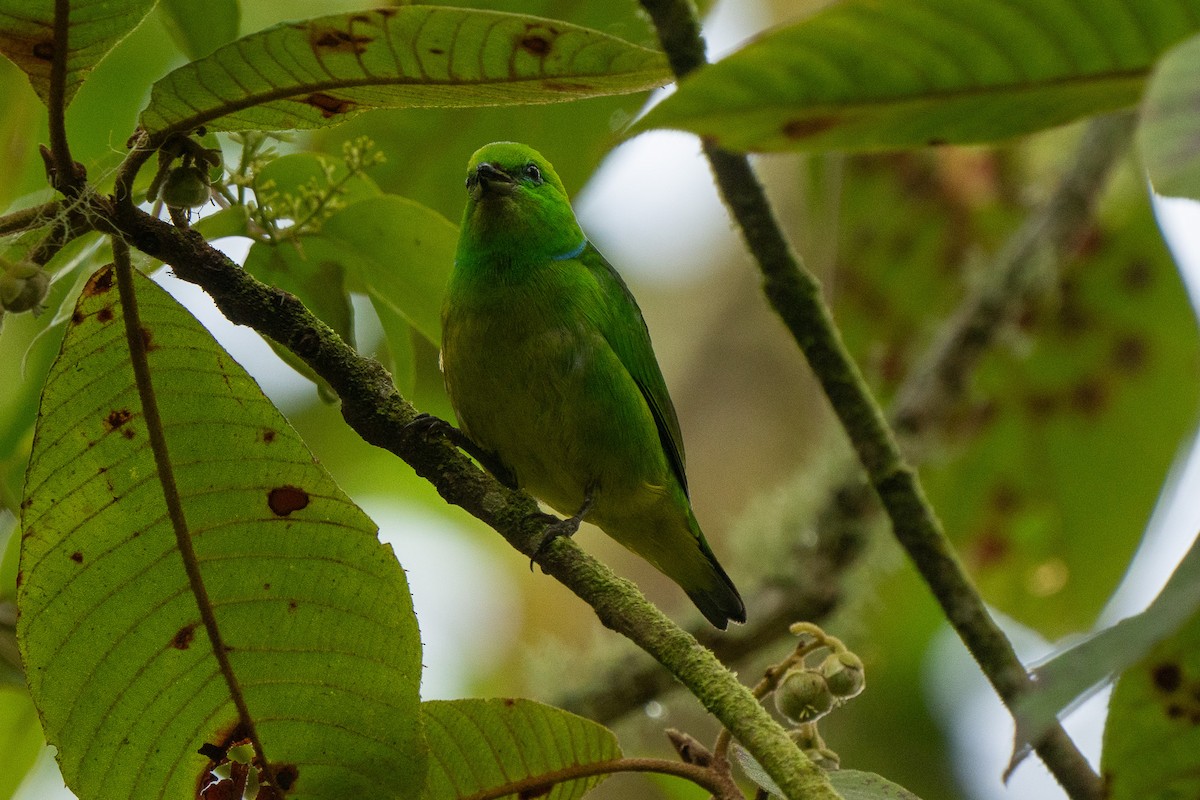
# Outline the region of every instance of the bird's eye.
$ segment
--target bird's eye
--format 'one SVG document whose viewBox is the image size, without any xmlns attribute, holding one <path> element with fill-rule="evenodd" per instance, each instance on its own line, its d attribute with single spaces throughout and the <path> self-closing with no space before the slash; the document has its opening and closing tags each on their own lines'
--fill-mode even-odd
<svg viewBox="0 0 1200 800">
<path fill-rule="evenodd" d="M 536 183 L 542 183 L 542 178 L 541 173 L 538 167 L 534 163 L 530 163 L 525 166 L 524 171 L 525 176 Z"/>
</svg>

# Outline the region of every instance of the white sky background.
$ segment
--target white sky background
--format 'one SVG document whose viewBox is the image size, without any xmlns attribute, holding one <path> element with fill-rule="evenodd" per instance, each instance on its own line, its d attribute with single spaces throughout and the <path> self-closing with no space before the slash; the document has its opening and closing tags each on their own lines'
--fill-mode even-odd
<svg viewBox="0 0 1200 800">
<path fill-rule="evenodd" d="M 668 269 L 677 280 L 690 265 L 705 265 L 714 249 L 739 246 L 694 136 L 660 131 L 644 135 L 616 149 L 575 202 L 584 227 L 610 259 L 635 279 L 664 280 Z M 381 527 L 381 538 L 391 543 L 408 572 L 425 648 L 425 698 L 459 696 L 467 679 L 463 666 L 481 658 L 479 629 L 508 640 L 520 628 L 519 603 L 503 572 L 454 525 L 384 497 L 356 498 Z M 930 650 L 926 692 L 932 708 L 952 737 L 960 779 L 973 800 L 1055 800 L 1066 797 L 1036 757 L 1026 759 L 1006 788 L 1000 780 L 1012 746 L 1012 721 L 953 632 L 947 626 Z M 1106 625 L 1143 609 L 1156 594 L 1200 528 L 1200 508 L 1184 490 L 1164 500 L 1125 580 L 1101 618 Z M 284 411 L 311 397 L 312 385 L 278 360 L 256 333 L 227 322 L 200 289 L 165 275 L 159 280 L 191 309 Z M 1161 203 L 1160 217 L 1196 307 L 1200 294 L 1200 205 L 1183 200 Z M 735 13 L 721 2 L 705 26 L 711 56 L 728 50 L 763 26 L 765 20 L 749 14 L 743 2 Z M 1079 707 L 1066 722 L 1067 730 L 1096 765 L 1108 694 L 1104 691 Z M 63 788 L 52 759 L 43 757 L 41 767 L 18 791 L 17 800 L 56 800 L 73 796 Z M 1053 648 L 1033 633 L 1005 623 L 1026 663 L 1045 657 Z M 1174 487 L 1200 486 L 1200 456 L 1193 455 L 1176 469 Z M 482 588 L 496 600 L 486 608 L 464 605 L 462 593 L 453 588 L 464 583 Z M 240 262 L 245 253 L 246 241 L 225 240 L 221 246 Z M 453 564 L 456 578 L 451 582 L 439 573 L 444 564 Z M 662 230 L 687 230 L 687 236 L 661 237 Z M 640 187 L 636 194 L 623 189 L 633 183 Z"/>
</svg>

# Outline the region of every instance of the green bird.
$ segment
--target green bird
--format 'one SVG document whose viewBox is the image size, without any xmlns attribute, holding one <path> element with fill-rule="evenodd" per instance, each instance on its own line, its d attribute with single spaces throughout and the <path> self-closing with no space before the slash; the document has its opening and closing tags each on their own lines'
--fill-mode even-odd
<svg viewBox="0 0 1200 800">
<path fill-rule="evenodd" d="M 712 625 L 724 630 L 729 620 L 745 622 L 745 605 L 705 539 L 689 504 L 681 431 L 639 307 L 620 276 L 588 240 L 578 224 L 561 180 L 543 156 L 525 145 L 503 142 L 483 146 L 470 159 L 466 184 L 468 197 L 443 312 L 442 366 L 447 390 L 466 441 L 458 440 L 502 481 L 525 489 L 568 518 L 550 529 L 550 535 L 571 534 L 584 517 L 680 585 Z"/>
</svg>

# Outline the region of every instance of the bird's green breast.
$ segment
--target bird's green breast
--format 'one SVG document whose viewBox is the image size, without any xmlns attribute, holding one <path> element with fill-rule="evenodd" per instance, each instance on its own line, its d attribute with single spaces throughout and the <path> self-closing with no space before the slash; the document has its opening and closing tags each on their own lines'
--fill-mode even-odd
<svg viewBox="0 0 1200 800">
<path fill-rule="evenodd" d="M 603 335 L 611 320 L 608 299 L 592 274 L 571 259 L 507 273 L 507 280 L 490 280 L 482 269 L 455 269 L 443 316 L 443 363 L 448 391 L 463 430 L 479 445 L 496 453 L 517 477 L 518 483 L 566 515 L 576 512 L 589 488 L 596 490 L 595 520 L 636 511 L 638 506 L 654 502 L 671 479 L 652 416 L 638 388 Z"/>
</svg>

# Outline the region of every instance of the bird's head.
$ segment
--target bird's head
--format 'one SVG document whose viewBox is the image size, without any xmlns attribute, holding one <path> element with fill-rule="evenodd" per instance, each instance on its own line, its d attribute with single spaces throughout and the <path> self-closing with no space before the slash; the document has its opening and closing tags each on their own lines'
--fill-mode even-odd
<svg viewBox="0 0 1200 800">
<path fill-rule="evenodd" d="M 583 238 L 563 184 L 551 164 L 539 153 L 526 145 L 509 142 L 498 142 L 481 147 L 469 160 L 466 187 L 469 195 L 463 221 L 463 234 L 477 239 L 484 246 L 506 250 L 519 250 L 532 256 L 551 257 L 576 247 Z"/>
</svg>

